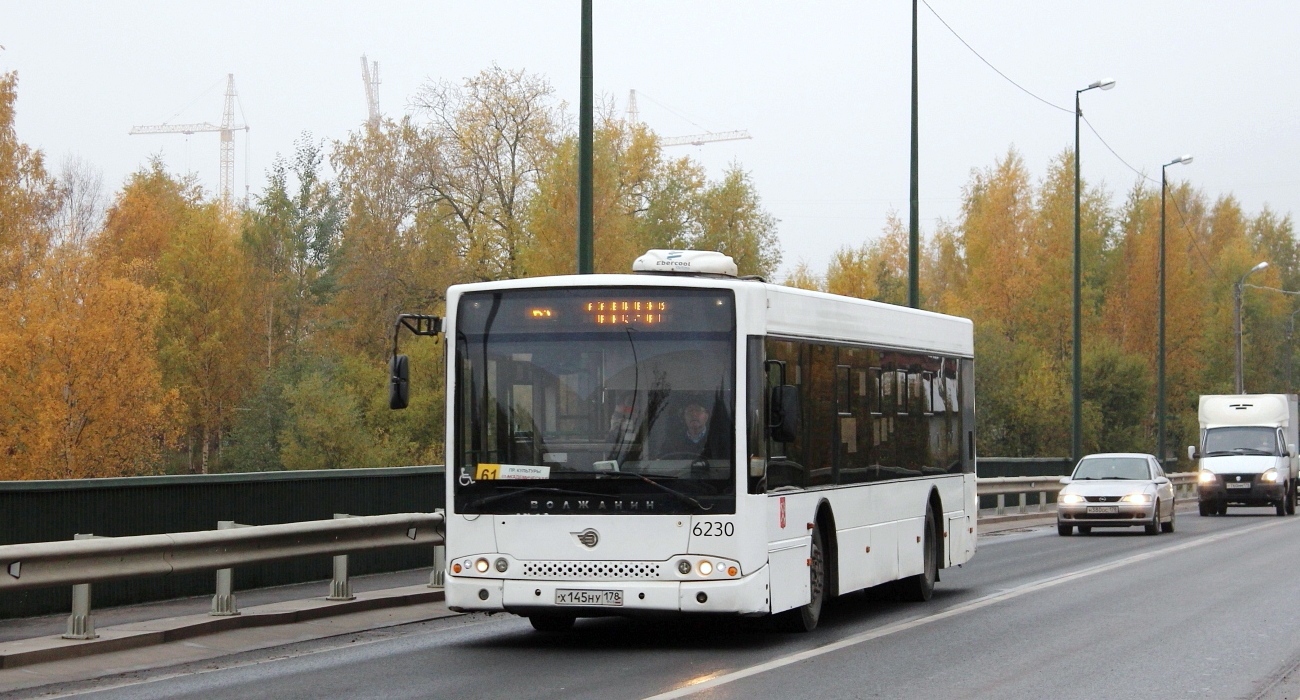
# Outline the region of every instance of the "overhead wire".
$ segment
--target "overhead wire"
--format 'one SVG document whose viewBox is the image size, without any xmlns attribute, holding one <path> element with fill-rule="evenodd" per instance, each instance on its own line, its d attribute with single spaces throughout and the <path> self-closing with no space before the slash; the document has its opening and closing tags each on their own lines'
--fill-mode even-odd
<svg viewBox="0 0 1300 700">
<path fill-rule="evenodd" d="M 1040 102 L 1054 109 L 1068 113 L 1074 113 L 1071 109 L 1058 105 L 1035 93 L 1014 80 L 983 56 L 949 24 L 937 12 L 926 0 L 920 1 L 952 35 L 983 63 L 1014 87 Z M 1126 161 L 1104 138 L 1085 116 L 1079 116 L 1093 134 L 1118 161 L 1145 181 L 1154 183 L 1155 180 Z M 1185 216 L 1176 196 L 1170 191 L 1169 196 L 1173 200 L 1184 228 L 1189 232 L 1191 241 L 1195 250 L 1209 269 L 1218 276 L 1218 270 L 1201 248 L 1195 234 L 1187 223 Z"/>
<path fill-rule="evenodd" d="M 1072 113 L 1070 109 L 1060 106 L 1036 94 L 1018 83 L 991 63 L 953 29 L 929 4 L 926 0 L 920 0 L 926 7 L 950 32 L 978 58 L 991 69 L 1008 82 L 1026 94 L 1048 106 L 1067 113 Z"/>
</svg>

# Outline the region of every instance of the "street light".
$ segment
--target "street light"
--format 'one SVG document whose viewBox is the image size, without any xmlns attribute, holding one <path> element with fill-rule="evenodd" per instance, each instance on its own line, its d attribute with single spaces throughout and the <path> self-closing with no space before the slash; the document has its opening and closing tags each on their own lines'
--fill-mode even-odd
<svg viewBox="0 0 1300 700">
<path fill-rule="evenodd" d="M 1082 90 L 1076 90 L 1075 119 L 1075 188 L 1074 213 L 1073 293 L 1073 388 L 1072 411 L 1072 441 L 1071 446 L 1072 460 L 1077 462 L 1082 456 L 1082 405 L 1081 382 L 1082 375 L 1081 324 L 1081 235 L 1080 212 L 1081 185 L 1080 172 L 1080 120 L 1082 116 L 1080 96 L 1083 92 L 1095 89 L 1109 90 L 1115 86 L 1116 81 L 1112 79 L 1103 79 L 1092 83 Z"/>
<path fill-rule="evenodd" d="M 1286 345 L 1287 351 L 1287 372 L 1286 391 L 1292 393 L 1292 375 L 1293 355 L 1294 355 L 1292 343 L 1294 334 L 1296 314 L 1300 313 L 1300 309 L 1298 309 L 1291 314 L 1287 334 L 1287 341 Z"/>
<path fill-rule="evenodd" d="M 1235 377 L 1237 394 L 1244 394 L 1243 360 L 1242 341 L 1242 306 L 1244 291 L 1244 281 L 1250 274 L 1267 268 L 1270 264 L 1264 260 L 1249 270 L 1239 279 L 1234 288 L 1235 314 L 1236 360 Z"/>
<path fill-rule="evenodd" d="M 1165 458 L 1166 440 L 1166 257 L 1166 234 L 1165 202 L 1167 185 L 1166 170 L 1169 166 L 1177 164 L 1190 164 L 1193 159 L 1191 155 L 1183 155 L 1162 166 L 1159 259 L 1158 368 L 1157 414 L 1158 418 L 1157 455 L 1162 465 Z"/>
</svg>

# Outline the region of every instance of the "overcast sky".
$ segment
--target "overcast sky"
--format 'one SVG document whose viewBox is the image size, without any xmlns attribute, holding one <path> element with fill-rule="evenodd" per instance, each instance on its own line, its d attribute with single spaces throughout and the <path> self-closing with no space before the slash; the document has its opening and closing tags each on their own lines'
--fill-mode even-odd
<svg viewBox="0 0 1300 700">
<path fill-rule="evenodd" d="M 73 154 L 101 168 L 107 188 L 115 189 L 153 154 L 177 172 L 193 171 L 209 190 L 217 185 L 218 135 L 127 136 L 131 125 L 220 120 L 225 75 L 233 72 L 251 134 L 247 166 L 254 195 L 276 153 L 289 154 L 302 131 L 327 139 L 341 139 L 367 115 L 358 57 L 364 53 L 381 64 L 380 108 L 387 114 L 402 113 L 425 80 L 459 80 L 493 64 L 544 74 L 574 112 L 579 88 L 579 4 L 577 0 L 177 2 L 77 2 L 0 0 L 0 70 L 19 71 L 19 138 L 42 149 L 54 164 Z M 890 209 L 906 220 L 908 205 L 910 48 L 910 4 L 905 0 L 842 2 L 595 1 L 594 90 L 624 105 L 630 88 L 638 91 L 642 119 L 664 136 L 747 128 L 754 139 L 673 149 L 696 157 L 716 176 L 732 160 L 751 172 L 767 209 L 778 218 L 787 270 L 801 258 L 821 272 L 834 249 L 877 236 Z M 983 56 L 1026 88 L 1068 110 L 1076 90 L 1099 78 L 1114 77 L 1117 89 L 1084 94 L 1084 113 L 1122 158 L 1158 179 L 1160 164 L 1186 152 L 1196 163 L 1170 170 L 1213 195 L 1234 193 L 1250 213 L 1267 204 L 1284 213 L 1300 211 L 1300 3 L 1288 1 L 929 0 L 932 7 Z M 1017 90 L 976 58 L 922 5 L 920 9 L 921 211 L 923 230 L 958 217 L 961 191 L 973 168 L 987 167 L 1014 145 L 1036 176 L 1073 140 L 1073 118 Z M 1082 144 L 1084 177 L 1104 181 L 1118 200 L 1138 178 L 1085 129 Z M 236 189 L 245 189 L 245 143 L 238 135 Z"/>
</svg>

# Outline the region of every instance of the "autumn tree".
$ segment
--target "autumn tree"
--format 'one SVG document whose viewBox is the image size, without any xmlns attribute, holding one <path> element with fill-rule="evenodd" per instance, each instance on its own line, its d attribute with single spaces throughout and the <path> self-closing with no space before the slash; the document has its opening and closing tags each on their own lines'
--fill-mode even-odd
<svg viewBox="0 0 1300 700">
<path fill-rule="evenodd" d="M 552 150 L 562 117 L 549 81 L 521 70 L 511 71 L 495 65 L 458 85 L 444 81 L 426 85 L 414 99 L 420 113 L 429 119 L 420 130 L 420 147 L 412 153 L 420 159 L 416 184 L 425 203 L 440 223 L 455 232 L 457 248 L 473 279 L 484 280 L 518 277 L 524 273 L 519 258 L 530 242 L 524 214 L 543 162 Z"/>
<path fill-rule="evenodd" d="M 248 268 L 236 237 L 236 229 L 232 216 L 213 201 L 189 213 L 172 233 L 171 241 L 158 264 L 159 289 L 166 295 L 159 330 L 159 353 L 167 386 L 176 389 L 185 404 L 191 444 L 197 443 L 197 449 L 191 448 L 192 471 L 209 472 L 211 450 L 220 448 L 224 431 L 228 429 L 252 376 L 250 371 L 258 356 L 250 321 Z"/>
</svg>

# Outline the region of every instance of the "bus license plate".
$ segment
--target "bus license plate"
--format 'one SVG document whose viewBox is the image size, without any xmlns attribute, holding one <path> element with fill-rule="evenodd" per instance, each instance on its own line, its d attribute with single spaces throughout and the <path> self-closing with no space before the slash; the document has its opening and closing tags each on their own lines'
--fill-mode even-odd
<svg viewBox="0 0 1300 700">
<path fill-rule="evenodd" d="M 1226 484 L 1226 488 L 1231 489 L 1249 489 L 1252 485 L 1248 482 L 1230 482 Z"/>
<path fill-rule="evenodd" d="M 555 604 L 560 605 L 606 606 L 623 606 L 623 590 L 593 590 L 557 589 L 555 593 Z"/>
<path fill-rule="evenodd" d="M 1089 506 L 1085 508 L 1087 514 L 1117 514 L 1119 510 L 1118 506 Z"/>
</svg>

